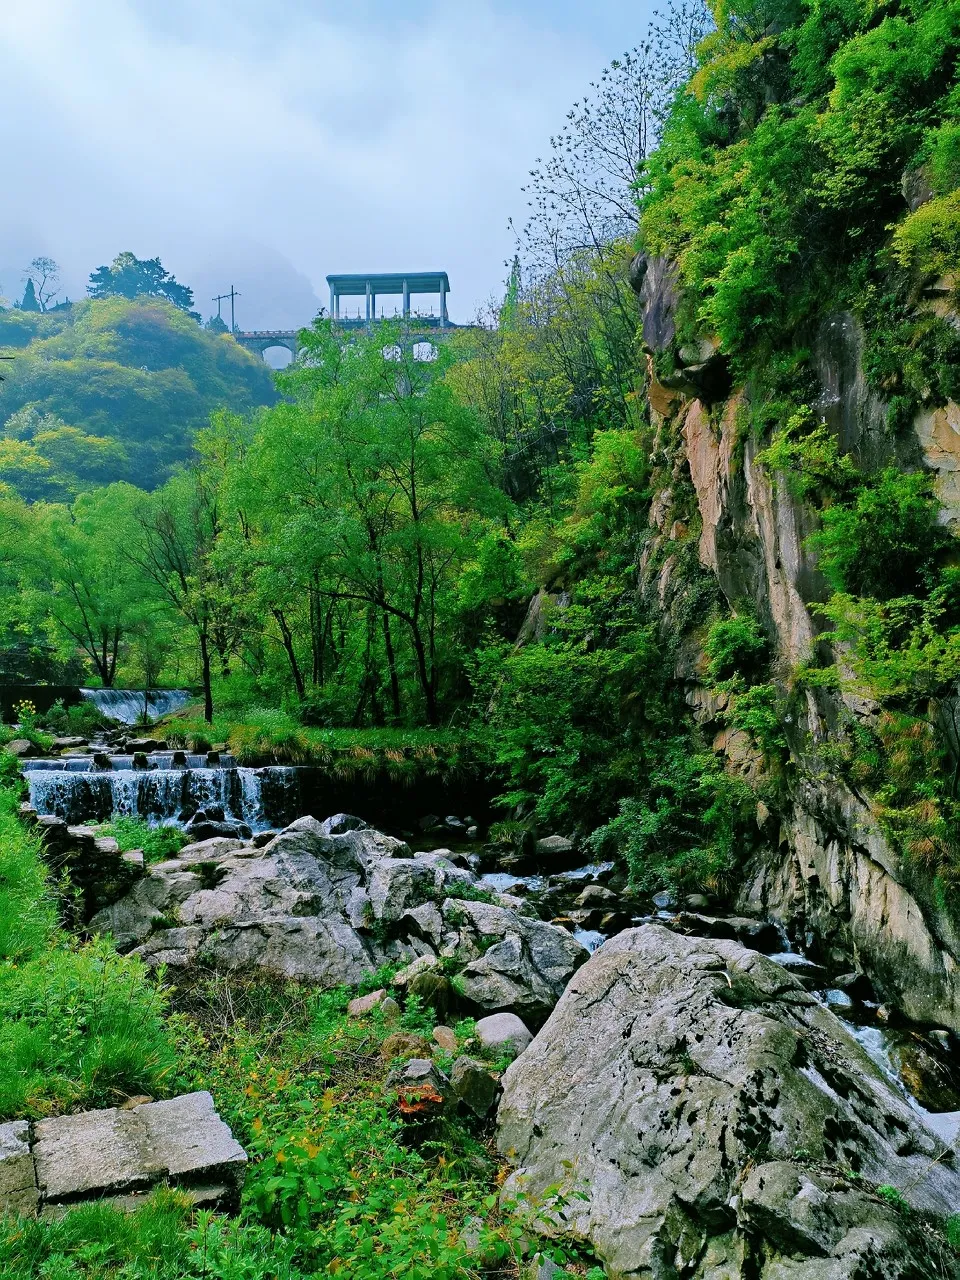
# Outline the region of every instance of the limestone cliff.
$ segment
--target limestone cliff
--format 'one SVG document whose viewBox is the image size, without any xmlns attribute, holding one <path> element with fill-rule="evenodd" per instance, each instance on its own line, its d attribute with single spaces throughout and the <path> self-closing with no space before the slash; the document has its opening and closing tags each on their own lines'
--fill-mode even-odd
<svg viewBox="0 0 960 1280">
<path fill-rule="evenodd" d="M 814 657 L 843 666 L 843 649 L 823 636 L 827 625 L 812 609 L 830 594 L 807 540 L 816 527 L 817 515 L 756 460 L 761 446 L 743 424 L 752 396 L 752 386 L 731 387 L 724 360 L 705 342 L 696 353 L 682 348 L 677 368 L 658 378 L 656 357 L 675 345 L 672 313 L 677 287 L 667 264 L 637 260 L 631 278 L 640 296 L 649 369 L 649 399 L 656 438 L 653 461 L 661 484 L 651 506 L 651 535 L 640 565 L 645 594 L 662 615 L 665 632 L 678 631 L 690 580 L 682 568 L 694 545 L 699 566 L 712 576 L 732 612 L 748 608 L 765 629 L 776 651 L 772 674 L 786 707 L 782 728 L 788 745 L 774 814 L 758 807 L 759 844 L 737 889 L 740 907 L 769 914 L 787 924 L 793 936 L 839 965 L 847 959 L 870 975 L 882 997 L 919 1021 L 960 1031 L 960 930 L 927 876 L 900 853 L 879 820 L 876 799 L 831 765 L 829 749 L 841 725 L 875 726 L 881 708 L 860 689 L 805 688 L 795 673 Z M 853 315 L 841 313 L 823 318 L 809 360 L 820 390 L 813 407 L 842 450 L 866 472 L 892 463 L 906 470 L 931 469 L 944 525 L 960 522 L 960 407 L 952 403 L 919 414 L 911 430 L 892 434 L 886 427 L 886 404 L 867 382 L 862 363 L 863 334 Z M 693 715 L 734 769 L 753 779 L 764 774 L 765 762 L 747 735 L 724 724 L 724 697 L 709 687 L 696 631 L 688 628 L 676 664 Z"/>
</svg>

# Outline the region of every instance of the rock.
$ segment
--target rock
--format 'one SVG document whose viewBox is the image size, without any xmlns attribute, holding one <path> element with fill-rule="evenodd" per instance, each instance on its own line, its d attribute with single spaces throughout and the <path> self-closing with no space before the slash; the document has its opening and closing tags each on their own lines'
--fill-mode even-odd
<svg viewBox="0 0 960 1280">
<path fill-rule="evenodd" d="M 441 820 L 437 815 L 429 814 L 421 818 L 417 824 L 419 829 L 425 833 L 435 830 L 442 826 Z"/>
<path fill-rule="evenodd" d="M 380 1009 L 383 1016 L 386 1021 L 395 1021 L 401 1016 L 401 1009 L 399 1004 L 392 997 L 388 995 L 382 1001 L 380 1005 Z"/>
<path fill-rule="evenodd" d="M 406 987 L 417 975 L 434 967 L 439 963 L 435 956 L 420 956 L 408 966 L 396 973 L 393 980 L 395 986 Z"/>
<path fill-rule="evenodd" d="M 444 825 L 449 829 L 456 832 L 465 831 L 467 824 L 461 819 L 455 815 L 451 815 L 444 818 Z"/>
<path fill-rule="evenodd" d="M 449 978 L 435 969 L 426 969 L 415 975 L 407 984 L 408 995 L 418 997 L 426 1009 L 432 1009 L 437 1016 L 444 1017 L 454 1002 L 454 994 Z"/>
<path fill-rule="evenodd" d="M 677 1259 L 677 1273 L 702 1280 L 745 1275 L 735 1264 L 748 1248 L 758 1280 L 822 1280 L 859 1275 L 851 1261 L 875 1231 L 878 1252 L 872 1275 L 899 1275 L 890 1265 L 903 1245 L 902 1228 L 863 1191 L 846 1189 L 838 1199 L 822 1175 L 808 1175 L 788 1161 L 857 1170 L 863 1181 L 893 1185 L 919 1210 L 947 1214 L 959 1202 L 960 1176 L 952 1154 L 913 1112 L 839 1021 L 805 992 L 796 978 L 771 959 L 731 941 L 687 937 L 650 923 L 609 940 L 578 972 L 538 1037 L 505 1073 L 498 1117 L 500 1147 L 518 1166 L 504 1192 L 509 1196 L 518 1176 L 533 1202 L 552 1185 L 587 1198 L 570 1200 L 565 1222 L 576 1237 L 588 1239 L 612 1275 L 657 1275 L 661 1258 Z M 820 1264 L 825 1256 L 844 1259 L 845 1270 Z M 829 1191 L 827 1208 L 820 1215 L 818 1196 Z"/>
<path fill-rule="evenodd" d="M 458 1047 L 456 1035 L 452 1028 L 444 1025 L 440 1025 L 433 1028 L 432 1037 L 441 1050 L 451 1053 L 455 1053 Z"/>
<path fill-rule="evenodd" d="M 387 1062 L 397 1059 L 416 1058 L 428 1058 L 430 1051 L 430 1044 L 424 1037 L 408 1031 L 398 1031 L 393 1033 L 385 1039 L 381 1047 L 381 1058 Z"/>
<path fill-rule="evenodd" d="M 457 1098 L 476 1115 L 481 1118 L 487 1115 L 495 1104 L 499 1089 L 499 1083 L 484 1065 L 476 1060 L 463 1055 L 455 1061 L 451 1071 L 450 1082 Z"/>
<path fill-rule="evenodd" d="M 217 837 L 228 839 L 240 839 L 240 828 L 238 824 L 211 820 L 203 821 L 198 820 L 199 814 L 185 828 L 185 832 L 195 842 L 207 841 Z"/>
<path fill-rule="evenodd" d="M 436 1118 L 444 1111 L 451 1096 L 450 1082 L 429 1058 L 413 1058 L 390 1074 L 387 1084 L 396 1090 L 398 1109 L 405 1122 L 422 1122 Z"/>
<path fill-rule="evenodd" d="M 537 840 L 535 844 L 535 852 L 538 857 L 548 858 L 567 855 L 573 852 L 574 848 L 573 842 L 564 836 L 554 834 Z"/>
<path fill-rule="evenodd" d="M 617 896 L 608 889 L 598 884 L 590 884 L 585 887 L 576 898 L 574 905 L 579 908 L 609 908 L 617 902 Z"/>
<path fill-rule="evenodd" d="M 78 736 L 63 736 L 53 738 L 53 748 L 60 751 L 66 751 L 79 748 L 88 745 L 85 738 Z"/>
<path fill-rule="evenodd" d="M 472 824 L 466 828 L 466 835 L 468 839 L 476 839 L 479 834 L 479 830 L 477 826 Z"/>
<path fill-rule="evenodd" d="M 34 743 L 27 739 L 14 739 L 6 744 L 3 748 L 6 752 L 18 758 L 28 758 L 42 755 L 42 752 Z"/>
<path fill-rule="evenodd" d="M 566 930 L 533 918 L 519 916 L 514 910 L 482 902 L 446 899 L 441 908 L 445 921 L 459 929 L 461 950 L 471 946 L 479 950 L 480 939 L 486 948 L 478 958 L 469 962 L 461 973 L 458 987 L 463 997 L 479 1008 L 491 1011 L 511 1011 L 538 1020 L 553 1007 L 576 968 L 585 961 L 588 953 Z M 486 945 L 491 938 L 499 939 L 492 945 Z"/>
<path fill-rule="evenodd" d="M 280 833 L 275 830 L 264 830 L 253 835 L 252 842 L 254 848 L 262 848 L 269 844 Z"/>
<path fill-rule="evenodd" d="M 6 1216 L 20 1216 L 29 1217 L 35 1214 L 39 1196 L 36 1181 L 34 1162 L 29 1146 L 29 1126 L 26 1120 L 0 1124 L 0 1221 Z"/>
<path fill-rule="evenodd" d="M 704 894 L 694 893 L 686 896 L 684 903 L 687 908 L 693 912 L 702 912 L 709 908 L 709 900 Z"/>
<path fill-rule="evenodd" d="M 203 1091 L 123 1110 L 116 1108 L 86 1112 L 37 1121 L 33 1152 L 41 1197 L 45 1205 L 68 1203 L 145 1189 L 165 1180 L 175 1186 L 211 1188 L 217 1193 L 205 1198 L 225 1208 L 237 1208 L 247 1156 L 216 1112 L 210 1093 Z"/>
<path fill-rule="evenodd" d="M 661 890 L 652 896 L 653 905 L 659 910 L 667 910 L 672 909 L 675 905 L 675 896 L 668 890 Z"/>
<path fill-rule="evenodd" d="M 479 1043 L 483 1049 L 492 1054 L 499 1054 L 509 1052 L 515 1055 L 522 1054 L 533 1040 L 532 1034 L 520 1018 L 510 1013 L 499 1013 L 482 1018 L 476 1024 L 476 1035 Z"/>
<path fill-rule="evenodd" d="M 367 1016 L 375 1009 L 381 1006 L 387 994 L 383 987 L 367 994 L 350 1000 L 347 1006 L 347 1015 L 352 1018 L 359 1018 Z"/>
<path fill-rule="evenodd" d="M 342 835 L 348 832 L 368 829 L 368 825 L 363 819 L 350 815 L 341 813 L 331 816 L 320 823 L 320 828 L 323 835 L 331 836 Z"/>
</svg>

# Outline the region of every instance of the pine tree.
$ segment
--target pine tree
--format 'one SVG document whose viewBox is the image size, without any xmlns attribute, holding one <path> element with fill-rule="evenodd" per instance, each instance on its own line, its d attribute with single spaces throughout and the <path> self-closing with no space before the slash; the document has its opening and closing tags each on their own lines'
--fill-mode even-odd
<svg viewBox="0 0 960 1280">
<path fill-rule="evenodd" d="M 32 278 L 28 278 L 21 303 L 19 308 L 24 311 L 39 312 L 40 308 Z"/>
</svg>

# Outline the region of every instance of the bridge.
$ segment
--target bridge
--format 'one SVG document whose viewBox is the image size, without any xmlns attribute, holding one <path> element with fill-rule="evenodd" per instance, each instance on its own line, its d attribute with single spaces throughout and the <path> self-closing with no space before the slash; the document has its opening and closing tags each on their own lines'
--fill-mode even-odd
<svg viewBox="0 0 960 1280">
<path fill-rule="evenodd" d="M 446 298 L 449 291 L 449 280 L 446 271 L 407 273 L 340 274 L 326 276 L 330 292 L 329 315 L 335 328 L 347 332 L 361 330 L 372 332 L 374 324 L 398 320 L 402 322 L 406 340 L 412 344 L 433 343 L 451 331 L 474 326 L 460 326 L 451 322 L 448 315 Z M 262 356 L 272 347 L 287 349 L 295 360 L 300 350 L 299 330 L 273 330 L 269 331 L 234 331 L 233 337 L 241 346 Z M 425 294 L 439 295 L 439 314 L 420 314 L 411 309 L 411 297 Z M 364 315 L 341 315 L 341 299 L 348 297 L 364 298 Z M 403 310 L 388 316 L 383 309 L 377 314 L 377 300 L 385 296 L 401 297 Z"/>
</svg>

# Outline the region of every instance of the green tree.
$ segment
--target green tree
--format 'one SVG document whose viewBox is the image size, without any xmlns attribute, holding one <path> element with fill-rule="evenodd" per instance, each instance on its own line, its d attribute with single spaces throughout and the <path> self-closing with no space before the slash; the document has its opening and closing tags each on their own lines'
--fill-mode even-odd
<svg viewBox="0 0 960 1280">
<path fill-rule="evenodd" d="M 116 296 L 132 299 L 145 296 L 161 298 L 193 316 L 193 292 L 189 287 L 179 284 L 169 271 L 164 269 L 159 258 L 141 260 L 130 251 L 119 253 L 109 266 L 104 265 L 91 273 L 88 292 L 92 298 L 99 299 Z"/>
<path fill-rule="evenodd" d="M 34 283 L 32 278 L 28 278 L 26 284 L 20 306 L 21 310 L 27 312 L 39 312 L 41 309 L 37 298 Z"/>
</svg>

